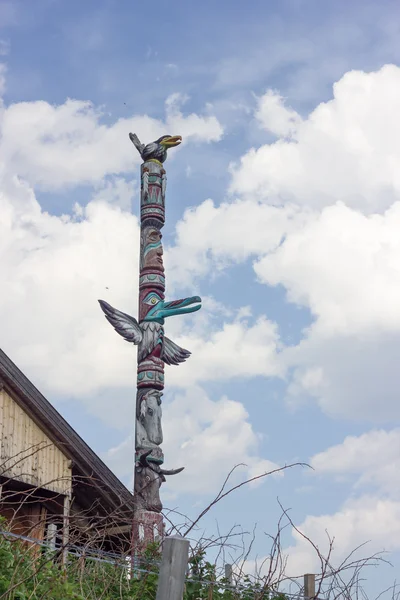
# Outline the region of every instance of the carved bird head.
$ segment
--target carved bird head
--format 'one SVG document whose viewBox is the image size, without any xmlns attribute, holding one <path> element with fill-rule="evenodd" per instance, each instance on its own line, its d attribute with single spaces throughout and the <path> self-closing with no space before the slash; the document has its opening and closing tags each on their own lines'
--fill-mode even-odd
<svg viewBox="0 0 400 600">
<path fill-rule="evenodd" d="M 167 150 L 180 144 L 182 140 L 181 136 L 164 135 L 154 142 L 147 144 L 143 149 L 141 153 L 143 161 L 156 160 L 163 164 L 167 158 Z"/>
<path fill-rule="evenodd" d="M 194 312 L 201 308 L 201 298 L 197 296 L 182 299 L 168 302 L 163 301 L 155 291 L 151 292 L 144 298 L 143 303 L 147 304 L 151 307 L 143 321 L 153 321 L 164 324 L 164 319 L 172 316 Z"/>
</svg>

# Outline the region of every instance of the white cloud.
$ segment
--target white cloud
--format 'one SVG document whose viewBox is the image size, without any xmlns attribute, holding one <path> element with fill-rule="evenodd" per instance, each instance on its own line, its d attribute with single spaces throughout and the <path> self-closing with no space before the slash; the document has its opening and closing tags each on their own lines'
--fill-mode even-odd
<svg viewBox="0 0 400 600">
<path fill-rule="evenodd" d="M 176 93 L 169 96 L 166 101 L 166 126 L 169 130 L 177 132 L 185 139 L 192 139 L 199 142 L 204 142 L 219 141 L 223 134 L 223 129 L 216 117 L 212 115 L 202 116 L 195 113 L 184 115 L 181 110 L 184 104 L 189 100 L 188 96 Z"/>
<path fill-rule="evenodd" d="M 97 304 L 97 298 L 103 298 L 129 312 L 136 313 L 136 288 L 138 276 L 139 229 L 136 217 L 123 210 L 129 208 L 135 183 L 115 174 L 132 168 L 131 162 L 139 162 L 139 157 L 126 135 L 132 129 L 145 141 L 152 140 L 167 129 L 183 135 L 185 139 L 206 142 L 220 140 L 222 128 L 215 116 L 183 115 L 180 108 L 186 99 L 176 93 L 167 99 L 165 123 L 142 115 L 120 120 L 110 125 L 102 124 L 100 111 L 89 102 L 69 100 L 57 107 L 42 101 L 12 104 L 0 113 L 0 142 L 2 153 L 0 168 L 0 253 L 1 257 L 0 288 L 8 292 L 0 297 L 0 317 L 2 328 L 2 345 L 28 374 L 32 375 L 40 387 L 58 395 L 84 398 L 111 388 L 123 389 L 134 385 L 135 369 L 135 350 L 124 344 L 106 322 Z M 32 186 L 59 189 L 88 182 L 95 186 L 87 207 L 75 204 L 72 215 L 52 216 L 41 209 Z M 98 412 L 104 412 L 104 403 L 99 403 Z"/>
<path fill-rule="evenodd" d="M 284 284 L 289 298 L 294 303 L 309 307 L 317 322 L 314 327 L 323 335 L 337 334 L 352 335 L 370 331 L 390 332 L 400 329 L 400 313 L 398 309 L 400 301 L 400 247 L 397 234 L 400 224 L 400 201 L 396 203 L 382 215 L 377 214 L 366 216 L 339 203 L 324 209 L 320 212 L 309 213 L 307 219 L 291 232 L 276 251 L 262 258 L 255 264 L 255 271 L 261 281 L 270 285 Z"/>
<path fill-rule="evenodd" d="M 100 417 L 107 418 L 106 401 L 94 402 L 94 396 L 112 389 L 115 396 L 126 390 L 125 401 L 121 399 L 120 423 L 114 418 L 116 426 L 125 423 L 125 415 L 131 402 L 129 389 L 134 385 L 136 350 L 121 340 L 105 320 L 97 302 L 97 298 L 103 298 L 122 310 L 136 314 L 136 289 L 138 274 L 139 228 L 136 217 L 118 207 L 130 195 L 130 185 L 122 179 L 107 184 L 86 207 L 76 206 L 74 215 L 57 217 L 42 211 L 30 187 L 18 179 L 3 176 L 0 197 L 0 260 L 3 267 L 0 271 L 0 288 L 8 291 L 0 297 L 0 320 L 2 332 L 2 347 L 34 380 L 40 388 L 62 397 L 79 397 Z M 166 334 L 194 353 L 188 362 L 178 367 L 166 367 L 168 384 L 182 387 L 199 381 L 274 375 L 281 370 L 276 355 L 279 348 L 279 337 L 275 325 L 264 318 L 251 322 L 248 309 L 233 311 L 209 298 L 205 298 L 205 305 L 199 315 L 166 323 Z"/>
<path fill-rule="evenodd" d="M 132 209 L 132 199 L 136 194 L 139 195 L 140 191 L 133 181 L 128 181 L 122 177 L 115 177 L 101 183 L 97 188 L 93 197 L 93 201 L 102 201 L 116 205 L 122 209 L 122 210 L 130 212 Z"/>
<path fill-rule="evenodd" d="M 186 116 L 179 110 L 183 99 L 178 95 L 174 95 L 166 101 L 166 115 L 164 121 L 153 119 L 145 115 L 137 115 L 130 118 L 120 119 L 108 126 L 102 122 L 103 115 L 100 109 L 94 106 L 91 102 L 69 99 L 62 105 L 54 106 L 44 101 L 15 103 L 5 108 L 0 115 L 0 150 L 8 170 L 28 179 L 30 183 L 45 189 L 60 189 L 66 186 L 88 183 L 95 184 L 101 181 L 105 176 L 127 172 L 140 163 L 139 155 L 128 139 L 128 131 L 134 131 L 146 143 L 155 139 L 170 129 L 190 140 L 205 142 L 218 141 L 221 137 L 224 129 L 213 115 L 200 116 L 193 113 Z"/>
<path fill-rule="evenodd" d="M 139 242 L 139 229 L 136 217 L 104 202 L 90 202 L 85 209 L 80 208 L 76 216 L 55 217 L 41 211 L 31 189 L 19 180 L 3 178 L 0 199 L 0 258 L 2 266 L 0 273 L 0 288 L 8 291 L 0 297 L 0 315 L 2 334 L 2 346 L 21 367 L 33 373 L 40 387 L 62 394 L 83 395 L 96 388 L 113 385 L 125 372 L 129 364 L 129 358 L 111 330 L 106 326 L 96 298 L 109 299 L 110 295 L 123 305 L 131 306 L 137 275 L 137 263 L 130 258 L 136 255 Z"/>
<path fill-rule="evenodd" d="M 365 564 L 365 558 L 384 552 L 392 553 L 383 557 L 396 563 L 397 555 L 392 554 L 400 549 L 399 535 L 400 531 L 400 501 L 365 495 L 359 498 L 346 501 L 340 509 L 334 513 L 315 516 L 307 516 L 302 523 L 295 525 L 299 532 L 292 528 L 293 544 L 282 548 L 282 556 L 286 562 L 284 572 L 286 580 L 302 586 L 304 573 L 321 574 L 321 562 L 318 551 L 325 560 L 329 556 L 328 574 L 342 566 L 339 578 L 343 582 L 356 573 L 356 561 L 360 561 L 359 566 L 364 565 L 361 574 L 362 580 L 371 586 L 372 569 Z M 256 559 L 245 561 L 244 571 L 251 574 L 268 575 L 270 563 L 270 556 L 261 556 Z M 391 583 L 394 574 L 384 570 L 382 563 L 378 572 L 379 592 L 386 587 L 382 580 L 382 574 L 388 587 Z M 333 582 L 329 575 L 325 578 L 321 594 Z M 345 561 L 354 565 L 346 571 L 342 568 Z"/>
<path fill-rule="evenodd" d="M 338 481 L 350 483 L 353 490 L 352 496 L 345 501 L 339 510 L 332 514 L 308 515 L 298 527 L 299 530 L 316 544 L 323 555 L 327 556 L 329 548 L 328 534 L 333 541 L 332 565 L 336 566 L 358 546 L 367 542 L 368 544 L 353 555 L 352 560 L 378 552 L 385 551 L 391 552 L 400 550 L 400 511 L 398 475 L 400 465 L 400 429 L 388 430 L 372 430 L 358 436 L 347 436 L 342 443 L 330 447 L 312 457 L 310 463 L 315 470 L 314 477 L 332 480 L 333 475 Z M 296 531 L 292 530 L 294 544 L 284 550 L 288 558 L 288 575 L 298 575 L 305 572 L 318 572 L 320 565 L 316 552 L 307 541 Z M 364 493 L 355 498 L 354 494 L 362 489 Z"/>
<path fill-rule="evenodd" d="M 399 377 L 398 366 L 400 358 L 400 338 L 398 334 L 365 335 L 328 337 L 311 336 L 296 347 L 285 351 L 281 356 L 287 365 L 294 368 L 293 378 L 288 390 L 288 401 L 296 405 L 305 401 L 307 397 L 315 398 L 322 409 L 331 416 L 378 423 L 391 423 L 400 419 L 400 411 L 398 399 Z"/>
<path fill-rule="evenodd" d="M 269 285 L 284 285 L 290 301 L 310 309 L 314 320 L 299 345 L 285 350 L 282 356 L 287 366 L 295 369 L 293 382 L 289 388 L 289 397 L 296 402 L 307 394 L 316 397 L 322 408 L 330 414 L 381 421 L 400 417 L 397 389 L 399 385 L 398 363 L 399 359 L 400 323 L 399 313 L 400 251 L 397 234 L 400 223 L 400 203 L 396 202 L 384 214 L 364 215 L 339 203 L 317 212 L 309 213 L 296 230 L 295 225 L 277 250 L 256 261 L 255 270 L 260 280 Z"/>
<path fill-rule="evenodd" d="M 173 281 L 189 282 L 194 279 L 189 265 L 195 266 L 194 274 L 212 275 L 231 264 L 255 256 L 254 267 L 260 282 L 274 286 L 283 285 L 289 300 L 310 310 L 313 323 L 303 334 L 303 339 L 297 346 L 284 350 L 281 356 L 286 366 L 293 370 L 293 378 L 288 390 L 288 399 L 295 403 L 313 396 L 328 414 L 382 421 L 400 416 L 397 391 L 400 383 L 397 366 L 400 360 L 399 313 L 400 253 L 398 239 L 400 220 L 400 181 L 396 165 L 400 160 L 397 140 L 400 127 L 397 105 L 400 87 L 400 68 L 388 64 L 375 73 L 349 72 L 334 87 L 334 99 L 320 105 L 305 119 L 296 118 L 291 110 L 286 109 L 277 95 L 269 94 L 261 100 L 258 116 L 271 131 L 285 135 L 291 128 L 292 140 L 281 139 L 244 156 L 238 169 L 233 172 L 232 190 L 241 194 L 241 199 L 215 206 L 210 199 L 186 214 L 177 227 L 178 243 L 170 255 L 169 267 Z"/>
<path fill-rule="evenodd" d="M 388 430 L 373 430 L 358 436 L 347 436 L 342 443 L 331 447 L 313 456 L 309 462 L 316 471 L 311 475 L 320 479 L 319 485 L 332 485 L 332 475 L 338 482 L 350 484 L 351 495 L 340 508 L 331 514 L 308 515 L 300 524 L 295 523 L 298 530 L 292 529 L 293 544 L 283 549 L 283 553 L 287 558 L 285 575 L 291 578 L 302 577 L 303 573 L 318 573 L 322 570 L 320 560 L 315 549 L 306 538 L 312 541 L 324 557 L 328 556 L 331 540 L 333 544 L 329 565 L 335 570 L 352 552 L 351 561 L 383 551 L 392 553 L 400 550 L 400 509 L 398 475 L 400 464 L 400 429 Z M 246 563 L 246 571 L 253 573 L 262 564 L 261 574 L 267 572 L 269 565 L 268 557 L 263 557 Z M 362 490 L 362 495 L 354 496 Z M 390 554 L 389 561 L 394 558 Z"/>
<path fill-rule="evenodd" d="M 279 137 L 290 137 L 297 132 L 302 122 L 301 117 L 293 109 L 285 107 L 285 101 L 277 91 L 268 90 L 263 96 L 258 99 L 258 105 L 255 116 L 262 128 L 274 134 Z"/>
<path fill-rule="evenodd" d="M 293 141 L 281 140 L 257 151 L 257 166 L 246 154 L 232 184 L 245 198 L 217 206 L 210 200 L 187 212 L 177 227 L 177 245 L 166 251 L 169 291 L 252 256 L 260 282 L 284 286 L 291 301 L 309 308 L 315 320 L 299 346 L 281 351 L 278 328 L 265 317 L 252 321 L 228 314 L 222 326 L 197 315 L 185 325 L 167 323 L 167 334 L 194 353 L 186 364 L 167 370 L 168 384 L 179 386 L 232 377 L 283 376 L 286 366 L 295 370 L 288 396 L 294 401 L 305 395 L 315 397 L 328 414 L 376 419 L 398 418 L 399 296 L 400 259 L 397 240 L 400 216 L 396 171 L 390 168 L 398 149 L 392 140 L 398 125 L 397 106 L 394 102 L 400 70 L 390 65 L 375 73 L 349 72 L 335 87 L 335 97 L 302 120 L 286 107 L 275 93 L 261 98 L 257 117 L 264 126 L 278 135 L 292 135 Z M 101 125 L 98 111 L 89 103 L 69 101 L 55 108 L 44 102 L 11 105 L 2 116 L 7 174 L 3 175 L 1 218 L 2 286 L 9 291 L 0 301 L 5 321 L 3 343 L 22 365 L 34 370 L 39 382 L 59 394 L 91 394 L 117 385 L 121 389 L 132 384 L 134 353 L 116 335 L 102 317 L 95 300 L 101 296 L 125 311 L 132 305 L 137 277 L 138 224 L 135 218 L 117 208 L 128 204 L 132 184 L 117 176 L 104 183 L 104 174 L 117 172 L 138 158 L 129 142 L 122 152 L 120 141 L 132 127 L 132 120 L 121 120 L 110 126 Z M 24 173 L 33 182 L 47 187 L 93 181 L 98 186 L 93 200 L 86 209 L 80 208 L 74 217 L 54 217 L 42 212 L 29 185 L 13 178 L 14 172 Z M 171 130 L 202 141 L 219 139 L 223 132 L 214 117 L 184 116 L 181 109 L 186 98 L 178 94 L 167 100 L 166 123 Z M 134 123 L 151 132 L 142 139 L 154 139 L 161 123 L 145 117 L 134 117 Z M 294 200 L 277 207 L 265 202 L 269 181 L 275 182 L 274 196 Z M 338 177 L 325 177 L 333 150 Z M 348 179 L 345 166 L 353 160 L 356 166 Z M 216 308 L 205 301 L 202 316 Z M 346 199 L 350 205 L 336 202 L 337 198 Z M 381 214 L 370 214 L 373 205 Z"/>
<path fill-rule="evenodd" d="M 196 318 L 184 329 L 168 323 L 167 329 L 177 333 L 176 340 L 194 352 L 188 363 L 168 373 L 168 380 L 175 386 L 230 376 L 283 375 L 286 366 L 294 369 L 294 377 L 288 393 L 295 401 L 304 394 L 315 396 L 326 412 L 357 416 L 363 407 L 363 416 L 385 418 L 398 415 L 397 378 L 398 282 L 400 276 L 397 238 L 400 210 L 396 203 L 383 214 L 364 215 L 341 203 L 318 210 L 288 204 L 280 207 L 245 199 L 216 206 L 210 199 L 187 213 L 177 227 L 177 245 L 166 251 L 166 265 L 169 275 L 169 290 L 191 284 L 196 277 L 214 273 L 230 264 L 255 256 L 255 269 L 260 281 L 269 285 L 284 285 L 291 301 L 309 308 L 315 320 L 300 344 L 283 352 L 278 361 L 279 334 L 275 325 L 263 317 L 251 324 L 240 319 L 226 320 L 223 329 L 211 322 L 204 342 L 204 331 L 196 328 Z M 319 106 L 309 118 L 296 124 L 297 143 L 282 142 L 270 145 L 278 152 L 287 147 L 307 157 L 310 149 L 322 155 L 319 149 L 309 146 L 312 140 L 329 145 L 334 137 L 343 154 L 347 153 L 349 130 L 341 138 L 332 123 L 345 123 L 368 136 L 379 164 L 384 162 L 387 145 L 383 142 L 390 126 L 382 124 L 377 132 L 369 122 L 381 93 L 386 104 L 385 119 L 391 123 L 398 117 L 389 111 L 391 100 L 385 100 L 399 76 L 399 68 L 389 66 L 374 74 L 349 73 L 335 86 L 335 99 Z M 83 290 L 99 267 L 104 280 L 118 264 L 121 290 L 127 271 L 131 282 L 136 281 L 130 258 L 137 254 L 137 224 L 134 218 L 94 201 L 82 223 L 41 214 L 33 199 L 24 219 L 32 212 L 37 220 L 36 235 L 30 242 L 43 244 L 42 255 L 48 250 L 51 257 L 74 256 L 74 235 L 89 236 L 82 243 L 82 255 L 86 243 L 102 246 L 95 252 L 96 260 L 104 253 L 104 230 L 109 229 L 108 210 L 116 222 L 130 223 L 131 229 L 124 242 L 119 235 L 115 254 L 108 252 L 109 268 L 105 262 L 92 270 L 85 265 L 85 273 L 79 273 Z M 49 123 L 57 124 L 56 151 L 75 143 L 78 151 L 89 155 L 90 145 L 97 139 L 102 148 L 106 137 L 115 135 L 121 121 L 110 127 L 99 125 L 97 111 L 90 105 L 69 101 L 58 108 L 41 103 L 26 112 L 28 142 L 40 132 L 53 130 Z M 167 100 L 167 120 L 184 120 L 193 136 L 202 135 L 196 115 L 182 116 L 181 107 L 186 97 L 174 95 Z M 296 121 L 292 112 L 282 106 L 276 96 L 270 95 L 259 102 L 264 119 L 271 118 L 271 105 L 279 117 L 275 129 L 271 123 L 267 126 L 276 132 L 285 130 L 282 119 L 286 114 L 291 124 Z M 130 190 L 125 180 L 116 178 L 105 184 L 95 197 L 128 203 Z M 99 386 L 110 384 L 117 372 L 120 386 L 127 380 L 121 374 L 129 359 L 111 330 L 108 342 L 118 349 L 118 367 L 109 380 L 99 378 Z M 113 292 L 107 298 L 126 310 L 135 294 Z M 204 130 L 204 139 L 219 138 L 221 131 L 212 119 Z M 16 233 L 19 245 L 26 238 L 24 221 L 19 218 Z M 65 182 L 64 164 L 71 163 L 62 161 L 61 169 L 51 170 L 51 176 Z M 353 103 L 364 106 L 365 120 L 357 120 Z M 49 268 L 55 272 L 52 260 L 41 261 L 44 281 Z M 88 368 L 81 392 L 93 390 Z M 17 122 L 19 129 L 13 130 L 13 139 L 23 139 L 24 124 Z M 277 154 L 275 162 L 262 165 L 277 172 L 282 161 Z M 311 172 L 309 194 L 313 205 L 314 174 L 319 177 L 317 169 Z M 18 202 L 13 196 L 14 209 L 4 208 L 3 215 L 16 213 Z M 12 159 L 32 169 L 17 152 Z M 337 189 L 346 190 L 346 180 L 337 179 Z M 392 349 L 392 361 L 388 360 L 384 347 Z M 95 337 L 83 347 L 86 356 Z M 23 270 L 34 258 L 24 257 Z M 18 111 L 22 105 L 13 105 L 6 111 Z M 235 349 L 228 361 L 227 345 Z M 304 126 L 309 128 L 302 138 L 298 133 Z M 95 168 L 99 161 L 91 159 L 89 169 Z M 64 232 L 57 239 L 51 228 Z M 20 271 L 16 268 L 13 278 L 19 281 Z M 35 113 L 37 108 L 47 116 L 42 118 Z M 67 377 L 57 377 L 60 387 Z M 80 181 L 79 167 L 73 181 Z M 87 292 L 80 292 L 84 298 L 93 297 Z M 331 134 L 326 137 L 319 135 L 322 130 Z M 89 173 L 83 165 L 82 178 Z M 96 177 L 105 174 L 102 166 Z M 37 331 L 33 328 L 31 335 L 36 339 Z M 14 119 L 3 122 L 10 127 Z M 29 149 L 29 160 L 35 155 Z M 357 160 L 364 161 L 362 152 Z M 99 217 L 101 210 L 108 216 Z"/>
<path fill-rule="evenodd" d="M 311 465 L 316 471 L 316 475 L 328 476 L 335 475 L 340 479 L 344 476 L 352 480 L 356 488 L 368 485 L 373 485 L 383 494 L 387 494 L 397 499 L 400 489 L 398 479 L 398 473 L 400 469 L 400 429 L 394 429 L 389 431 L 381 430 L 373 430 L 358 436 L 349 436 L 340 444 L 331 447 L 313 456 L 311 460 Z"/>
<path fill-rule="evenodd" d="M 256 257 L 254 268 L 260 282 L 273 286 L 284 285 L 290 302 L 310 309 L 313 320 L 299 345 L 282 350 L 281 358 L 286 366 L 294 369 L 294 377 L 288 391 L 290 400 L 296 402 L 306 395 L 317 398 L 322 408 L 331 414 L 383 421 L 400 416 L 397 392 L 399 384 L 398 365 L 400 358 L 400 313 L 398 309 L 400 302 L 400 247 L 398 243 L 398 232 L 400 225 L 400 203 L 396 202 L 382 214 L 365 215 L 340 203 L 320 210 L 299 210 L 292 206 L 279 208 L 256 203 L 249 200 L 223 204 L 217 207 L 209 200 L 187 212 L 177 227 L 177 245 L 168 253 L 166 262 L 172 285 L 191 284 L 198 275 L 216 274 L 230 264 L 243 261 L 252 255 Z M 200 361 L 200 347 L 193 360 Z M 282 373 L 282 363 L 276 373 Z"/>
<path fill-rule="evenodd" d="M 288 206 L 282 209 L 249 201 L 237 201 L 230 203 L 225 202 L 217 206 L 210 198 L 196 207 L 187 210 L 176 226 L 176 245 L 169 249 L 166 264 L 168 269 L 170 285 L 191 285 L 196 277 L 216 274 L 230 265 L 243 262 L 252 255 L 260 255 L 276 250 L 285 235 L 304 218 L 295 206 Z"/>
<path fill-rule="evenodd" d="M 393 65 L 386 65 L 378 71 L 370 74 L 359 71 L 349 71 L 333 86 L 334 97 L 330 102 L 321 103 L 305 120 L 285 107 L 279 97 L 269 92 L 260 101 L 259 118 L 267 128 L 277 134 L 286 135 L 290 131 L 292 136 L 291 140 L 279 139 L 274 143 L 251 150 L 241 158 L 240 163 L 232 166 L 233 177 L 231 191 L 242 195 L 270 202 L 277 198 L 310 206 L 322 207 L 340 200 L 351 206 L 367 212 L 386 209 L 392 202 L 400 197 L 400 176 L 398 168 L 400 153 L 398 142 L 400 134 L 400 116 L 397 109 L 400 101 L 400 68 Z"/>
<path fill-rule="evenodd" d="M 353 559 L 370 556 L 376 552 L 387 551 L 395 551 L 400 549 L 400 502 L 372 496 L 363 496 L 354 500 L 348 500 L 339 511 L 330 515 L 308 516 L 297 528 L 315 543 L 323 555 L 328 556 L 329 544 L 327 533 L 335 540 L 331 560 L 331 565 L 336 566 L 357 547 L 369 541 L 368 545 L 355 553 Z M 308 572 L 318 572 L 320 564 L 317 554 L 310 545 L 298 532 L 292 531 L 295 542 L 292 546 L 285 548 L 284 552 L 288 556 L 287 575 L 298 576 Z"/>
<path fill-rule="evenodd" d="M 172 492 L 211 493 L 235 463 L 246 462 L 241 477 L 253 476 L 276 466 L 258 455 L 258 439 L 242 403 L 224 397 L 213 403 L 198 385 L 205 381 L 262 376 L 284 376 L 287 366 L 295 370 L 287 394 L 294 403 L 304 395 L 315 397 L 325 412 L 334 415 L 377 420 L 400 417 L 398 364 L 400 360 L 400 247 L 398 240 L 400 217 L 399 132 L 400 68 L 388 66 L 375 73 L 348 72 L 334 87 L 334 98 L 303 119 L 285 106 L 279 94 L 268 92 L 259 101 L 256 117 L 263 128 L 284 139 L 247 153 L 233 172 L 232 189 L 241 199 L 216 205 L 210 199 L 186 213 L 177 226 L 176 246 L 166 249 L 169 290 L 188 285 L 198 278 L 253 257 L 255 271 L 261 283 L 285 286 L 290 301 L 310 309 L 314 322 L 299 345 L 283 351 L 277 326 L 264 316 L 254 320 L 247 306 L 236 312 L 227 307 L 221 326 L 222 306 L 207 297 L 200 315 L 166 324 L 167 335 L 194 352 L 187 364 L 167 370 L 167 386 L 190 389 L 165 403 L 164 423 L 166 467 L 191 466 L 164 487 L 173 503 Z M 131 410 L 135 373 L 135 351 L 121 341 L 103 317 L 96 300 L 100 297 L 135 315 L 139 235 L 138 219 L 126 212 L 134 187 L 120 175 L 140 162 L 126 135 L 130 129 L 148 142 L 167 130 L 198 142 L 218 141 L 224 132 L 216 117 L 182 113 L 185 97 L 176 93 L 167 100 L 164 122 L 141 115 L 104 125 L 100 111 L 90 103 L 70 99 L 58 107 L 44 102 L 13 104 L 0 113 L 2 164 L 0 168 L 0 290 L 0 319 L 3 348 L 42 389 L 57 395 L 78 397 L 98 416 L 122 428 Z M 326 528 L 336 537 L 338 558 L 366 539 L 373 538 L 374 548 L 399 549 L 400 504 L 393 498 L 363 497 L 348 501 L 333 515 L 308 516 L 299 527 L 323 548 Z M 399 430 L 370 432 L 312 457 L 312 463 L 321 473 L 354 476 L 358 486 L 375 485 L 382 492 L 395 494 L 399 459 Z M 55 190 L 84 183 L 95 185 L 93 198 L 85 208 L 77 206 L 73 216 L 54 217 L 41 210 L 31 186 Z M 297 535 L 290 551 L 290 569 L 296 575 L 315 568 L 310 550 Z M 132 472 L 132 440 L 108 452 L 107 462 L 122 476 Z M 109 393 L 120 408 L 109 415 Z M 209 314 L 218 313 L 218 324 Z"/>
<path fill-rule="evenodd" d="M 186 387 L 197 382 L 252 377 L 259 375 L 267 377 L 282 374 L 282 369 L 277 354 L 280 348 L 279 336 L 276 324 L 260 316 L 251 326 L 246 319 L 236 319 L 211 328 L 205 328 L 200 334 L 180 335 L 180 344 L 189 349 L 193 354 L 188 363 L 168 372 L 168 382 L 179 387 Z"/>
<path fill-rule="evenodd" d="M 205 495 L 218 492 L 226 476 L 235 465 L 245 463 L 245 467 L 240 467 L 232 479 L 232 483 L 264 473 L 277 468 L 276 464 L 258 456 L 259 437 L 248 420 L 248 415 L 242 403 L 223 397 L 217 401 L 212 401 L 200 387 L 194 386 L 187 393 L 175 395 L 171 403 L 164 404 L 163 417 L 165 468 L 187 467 L 182 473 L 168 479 L 162 489 L 165 506 L 174 504 L 174 499 L 178 493 L 186 493 Z M 129 438 L 118 447 L 110 450 L 106 457 L 108 464 L 121 476 L 130 476 L 132 472 L 132 442 Z"/>
</svg>

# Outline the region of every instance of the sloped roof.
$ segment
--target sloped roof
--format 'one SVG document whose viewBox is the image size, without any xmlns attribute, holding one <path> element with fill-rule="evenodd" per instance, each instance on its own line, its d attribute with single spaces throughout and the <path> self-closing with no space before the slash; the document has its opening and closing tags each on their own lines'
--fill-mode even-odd
<svg viewBox="0 0 400 600">
<path fill-rule="evenodd" d="M 90 478 L 91 486 L 97 491 L 102 506 L 107 509 L 123 511 L 127 516 L 133 512 L 133 495 L 77 433 L 4 352 L 0 348 L 0 383 L 20 406 L 73 463 L 75 473 L 85 478 Z"/>
</svg>

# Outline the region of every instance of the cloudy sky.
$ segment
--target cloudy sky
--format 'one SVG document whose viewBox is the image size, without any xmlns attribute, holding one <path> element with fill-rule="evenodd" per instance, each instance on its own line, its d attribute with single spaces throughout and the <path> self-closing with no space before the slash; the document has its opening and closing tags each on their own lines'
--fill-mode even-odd
<svg viewBox="0 0 400 600">
<path fill-rule="evenodd" d="M 186 364 L 166 369 L 167 386 L 163 402 L 166 467 L 186 466 L 186 470 L 163 487 L 164 504 L 194 517 L 218 489 L 229 469 L 242 462 L 236 481 L 297 460 L 310 463 L 315 470 L 297 468 L 236 493 L 203 522 L 210 532 L 239 524 L 248 531 L 258 522 L 258 535 L 251 558 L 267 554 L 265 531 L 273 531 L 279 514 L 278 497 L 298 526 L 324 548 L 327 530 L 335 539 L 335 561 L 368 539 L 368 552 L 386 549 L 395 565 L 400 563 L 400 187 L 400 9 L 397 1 L 240 0 L 142 3 L 125 0 L 0 0 L 0 345 L 129 487 L 132 476 L 132 441 L 136 352 L 111 330 L 97 304 L 97 297 L 136 315 L 139 241 L 138 210 L 139 157 L 127 137 L 130 130 L 147 143 L 165 133 L 183 135 L 184 141 L 168 158 L 167 225 L 163 228 L 168 298 L 199 294 L 204 298 L 202 312 L 168 321 L 167 334 L 194 353 Z M 289 531 L 285 541 L 295 575 L 318 567 L 310 548 Z M 383 567 L 381 576 L 372 571 L 371 582 L 391 582 L 397 570 Z"/>
</svg>

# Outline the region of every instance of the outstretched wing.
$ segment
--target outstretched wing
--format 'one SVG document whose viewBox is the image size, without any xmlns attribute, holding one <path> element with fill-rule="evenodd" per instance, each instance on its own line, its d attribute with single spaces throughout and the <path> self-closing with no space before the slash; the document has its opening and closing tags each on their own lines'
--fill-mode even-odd
<svg viewBox="0 0 400 600">
<path fill-rule="evenodd" d="M 121 336 L 127 341 L 137 345 L 141 342 L 143 335 L 136 319 L 114 308 L 109 304 L 102 300 L 98 300 L 101 307 L 108 321 Z"/>
<path fill-rule="evenodd" d="M 131 141 L 135 146 L 139 153 L 142 154 L 143 151 L 145 147 L 145 145 L 141 143 L 137 135 L 135 134 L 129 133 L 129 137 Z"/>
<path fill-rule="evenodd" d="M 169 365 L 177 365 L 185 361 L 192 354 L 189 351 L 180 347 L 168 338 L 164 336 L 163 341 L 163 351 L 161 357 L 164 362 Z"/>
</svg>

